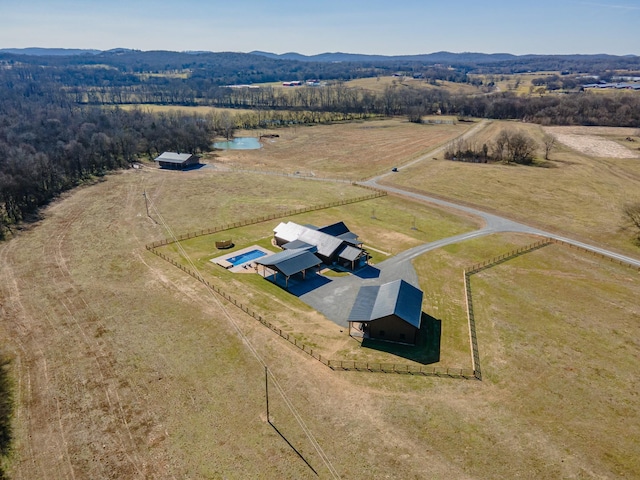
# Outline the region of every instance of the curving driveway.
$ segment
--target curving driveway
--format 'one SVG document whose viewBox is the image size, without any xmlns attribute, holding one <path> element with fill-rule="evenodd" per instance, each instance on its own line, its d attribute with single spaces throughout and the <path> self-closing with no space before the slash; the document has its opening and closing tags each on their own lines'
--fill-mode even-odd
<svg viewBox="0 0 640 480">
<path fill-rule="evenodd" d="M 392 193 L 456 210 L 482 218 L 486 225 L 478 230 L 424 244 L 407 250 L 372 267 L 368 267 L 353 275 L 336 278 L 310 291 L 300 294 L 299 298 L 339 325 L 346 327 L 349 314 L 361 285 L 381 284 L 400 278 L 418 287 L 418 278 L 411 261 L 428 251 L 481 236 L 502 232 L 517 232 L 556 239 L 638 267 L 640 269 L 640 260 L 539 229 L 470 207 L 394 187 L 378 184 L 379 180 L 393 173 L 389 172 L 358 184 L 372 187 Z M 402 167 L 405 168 L 440 153 L 446 147 L 442 146 L 427 153 Z M 483 121 L 458 138 L 469 138 L 488 123 Z"/>
</svg>

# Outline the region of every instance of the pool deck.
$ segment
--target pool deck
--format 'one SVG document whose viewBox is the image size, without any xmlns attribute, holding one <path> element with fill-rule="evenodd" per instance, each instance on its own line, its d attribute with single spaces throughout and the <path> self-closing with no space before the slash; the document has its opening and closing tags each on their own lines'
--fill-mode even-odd
<svg viewBox="0 0 640 480">
<path fill-rule="evenodd" d="M 258 250 L 263 252 L 267 255 L 277 253 L 257 245 L 253 245 L 245 248 L 229 252 L 217 257 L 212 258 L 210 261 L 234 273 L 255 273 L 255 269 L 251 268 L 246 268 L 248 264 L 252 264 L 254 260 L 250 260 L 242 264 L 235 266 L 226 259 L 237 256 L 254 250 Z"/>
</svg>

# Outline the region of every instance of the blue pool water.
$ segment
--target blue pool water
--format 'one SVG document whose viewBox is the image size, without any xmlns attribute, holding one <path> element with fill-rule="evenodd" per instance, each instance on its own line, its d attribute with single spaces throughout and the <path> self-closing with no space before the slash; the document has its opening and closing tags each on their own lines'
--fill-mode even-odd
<svg viewBox="0 0 640 480">
<path fill-rule="evenodd" d="M 216 142 L 212 145 L 216 148 L 224 149 L 229 150 L 239 150 L 258 149 L 262 146 L 258 138 L 254 137 L 235 137 L 232 141 L 228 141 Z"/>
<path fill-rule="evenodd" d="M 234 266 L 238 266 L 242 264 L 261 257 L 266 255 L 266 253 L 262 251 L 258 250 L 251 250 L 253 251 L 246 252 L 236 256 L 225 259 Z"/>
</svg>

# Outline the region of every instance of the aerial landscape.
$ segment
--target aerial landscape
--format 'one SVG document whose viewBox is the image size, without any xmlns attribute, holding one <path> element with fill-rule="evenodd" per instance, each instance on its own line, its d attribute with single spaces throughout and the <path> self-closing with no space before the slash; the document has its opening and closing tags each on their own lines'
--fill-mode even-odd
<svg viewBox="0 0 640 480">
<path fill-rule="evenodd" d="M 237 2 L 7 1 L 0 8 L 6 25 L 0 32 L 0 480 L 63 479 L 487 479 L 492 478 L 567 479 L 640 478 L 640 303 L 640 41 L 636 33 L 640 9 L 634 2 L 539 2 L 532 6 L 464 1 L 455 7 L 416 1 Z"/>
</svg>

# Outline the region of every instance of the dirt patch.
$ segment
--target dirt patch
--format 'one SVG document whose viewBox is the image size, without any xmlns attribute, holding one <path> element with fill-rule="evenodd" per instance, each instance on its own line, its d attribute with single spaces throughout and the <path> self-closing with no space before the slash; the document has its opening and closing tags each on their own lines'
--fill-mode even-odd
<svg viewBox="0 0 640 480">
<path fill-rule="evenodd" d="M 546 132 L 552 135 L 561 143 L 579 152 L 593 157 L 614 158 L 640 158 L 639 154 L 608 138 L 603 138 L 604 135 L 631 135 L 634 129 L 617 129 L 606 127 L 552 127 L 550 128 L 544 128 Z"/>
</svg>

